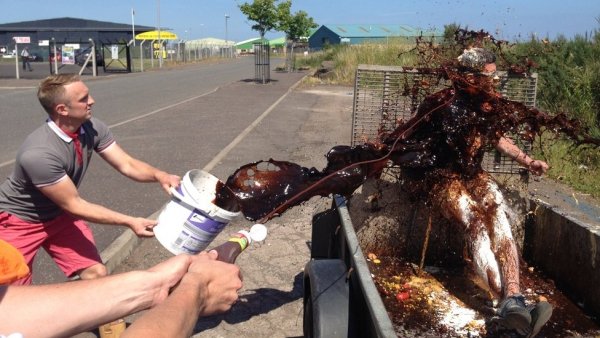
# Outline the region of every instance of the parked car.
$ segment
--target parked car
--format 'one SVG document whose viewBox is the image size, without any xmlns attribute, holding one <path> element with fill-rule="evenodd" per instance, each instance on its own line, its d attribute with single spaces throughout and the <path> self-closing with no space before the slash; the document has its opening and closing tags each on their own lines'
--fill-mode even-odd
<svg viewBox="0 0 600 338">
<path fill-rule="evenodd" d="M 33 62 L 42 62 L 44 61 L 42 56 L 37 53 L 31 53 L 30 56 L 30 61 Z"/>
<path fill-rule="evenodd" d="M 83 51 L 75 54 L 75 61 L 77 65 L 83 66 L 83 65 L 87 59 L 90 54 L 90 50 L 85 50 Z M 102 54 L 98 51 L 96 51 L 96 61 L 97 65 L 101 66 L 104 64 L 104 60 Z M 90 59 L 89 63 L 88 61 L 88 66 L 92 66 L 92 60 Z"/>
<path fill-rule="evenodd" d="M 52 64 L 53 63 L 55 62 L 55 58 L 54 53 L 55 52 L 51 51 L 49 53 L 49 60 Z M 56 61 L 61 62 L 62 60 L 62 54 L 61 50 L 57 49 L 57 54 Z"/>
</svg>

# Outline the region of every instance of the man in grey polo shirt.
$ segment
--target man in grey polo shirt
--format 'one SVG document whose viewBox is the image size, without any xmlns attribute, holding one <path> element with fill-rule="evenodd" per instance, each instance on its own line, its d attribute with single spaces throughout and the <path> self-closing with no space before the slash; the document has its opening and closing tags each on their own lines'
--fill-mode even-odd
<svg viewBox="0 0 600 338">
<path fill-rule="evenodd" d="M 43 247 L 67 276 L 79 275 L 83 279 L 91 279 L 107 275 L 107 271 L 98 254 L 91 231 L 85 221 L 107 224 L 128 226 L 137 236 L 153 236 L 152 228 L 157 224 L 155 220 L 126 215 L 87 201 L 79 195 L 77 189 L 84 176 L 93 152 L 97 152 L 100 156 L 123 175 L 140 182 L 158 182 L 168 192 L 169 188 L 179 186 L 180 178 L 160 170 L 127 154 L 115 141 L 111 132 L 104 123 L 92 117 L 91 107 L 95 102 L 85 84 L 75 74 L 62 74 L 49 77 L 42 81 L 38 90 L 38 98 L 49 117 L 46 123 L 29 135 L 18 151 L 14 171 L 0 187 L 0 238 L 12 244 L 23 254 L 31 272 L 33 259 L 39 248 Z M 30 274 L 14 284 L 31 284 Z"/>
</svg>

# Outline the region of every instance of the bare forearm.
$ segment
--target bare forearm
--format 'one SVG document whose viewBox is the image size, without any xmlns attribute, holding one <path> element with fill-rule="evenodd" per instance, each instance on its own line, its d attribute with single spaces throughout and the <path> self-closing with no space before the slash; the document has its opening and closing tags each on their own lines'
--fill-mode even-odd
<svg viewBox="0 0 600 338">
<path fill-rule="evenodd" d="M 128 165 L 123 169 L 122 174 L 136 181 L 141 182 L 159 182 L 159 175 L 167 175 L 167 173 L 154 167 L 147 163 L 137 159 L 130 157 L 128 161 Z"/>
<path fill-rule="evenodd" d="M 71 201 L 62 208 L 68 212 L 77 217 L 90 222 L 103 224 L 120 225 L 130 224 L 133 217 L 118 212 L 97 204 L 89 202 L 80 198 Z"/>
<path fill-rule="evenodd" d="M 202 298 L 201 293 L 205 286 L 195 281 L 188 280 L 184 277 L 182 281 L 163 303 L 149 310 L 129 327 L 121 337 L 125 338 L 130 337 L 153 337 L 157 338 L 162 337 L 166 338 L 185 337 L 191 336 L 194 326 L 198 319 L 201 309 L 201 305 L 197 300 Z"/>
<path fill-rule="evenodd" d="M 527 167 L 535 160 L 524 152 L 509 139 L 505 138 L 501 138 L 497 144 L 496 149 L 502 153 L 513 159 L 518 163 L 526 167 Z"/>
<path fill-rule="evenodd" d="M 69 336 L 149 307 L 154 303 L 156 295 L 159 293 L 160 283 L 151 273 L 143 272 L 131 272 L 92 280 L 86 280 L 60 284 L 33 286 L 10 286 L 6 288 L 6 292 L 0 303 L 0 333 L 20 332 L 27 338 L 53 336 L 58 337 Z M 64 311 L 69 311 L 64 316 L 60 313 Z"/>
</svg>

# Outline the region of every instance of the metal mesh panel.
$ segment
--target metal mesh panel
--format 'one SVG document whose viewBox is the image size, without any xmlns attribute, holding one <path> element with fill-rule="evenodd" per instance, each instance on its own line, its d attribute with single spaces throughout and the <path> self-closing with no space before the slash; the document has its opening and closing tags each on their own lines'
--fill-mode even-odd
<svg viewBox="0 0 600 338">
<path fill-rule="evenodd" d="M 391 131 L 400 123 L 408 120 L 413 115 L 424 98 L 429 95 L 450 86 L 450 82 L 444 79 L 438 74 L 407 67 L 391 66 L 359 65 L 356 72 L 354 92 L 352 131 L 351 145 L 361 144 L 376 139 L 379 131 Z M 521 102 L 528 106 L 534 106 L 536 98 L 537 75 L 526 77 L 509 76 L 504 72 L 497 72 L 500 79 L 499 91 L 508 99 Z M 521 173 L 522 169 L 516 162 L 492 149 L 486 153 L 482 164 L 483 168 L 489 172 L 502 173 Z M 531 146 L 514 137 L 511 138 L 526 152 L 530 151 Z"/>
<path fill-rule="evenodd" d="M 255 57 L 255 81 L 264 84 L 270 82 L 270 46 L 268 41 L 263 42 L 255 43 L 253 45 Z"/>
</svg>

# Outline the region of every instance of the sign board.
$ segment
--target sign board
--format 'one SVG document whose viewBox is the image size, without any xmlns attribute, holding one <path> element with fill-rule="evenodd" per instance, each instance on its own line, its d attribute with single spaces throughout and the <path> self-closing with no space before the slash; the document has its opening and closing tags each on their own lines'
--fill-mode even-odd
<svg viewBox="0 0 600 338">
<path fill-rule="evenodd" d="M 76 49 L 71 46 L 64 45 L 62 49 L 62 61 L 61 59 L 62 64 L 74 64 L 75 62 L 75 50 Z"/>
<path fill-rule="evenodd" d="M 49 46 L 49 40 L 38 40 L 38 46 Z"/>
<path fill-rule="evenodd" d="M 111 45 L 110 50 L 111 48 L 111 59 L 116 60 L 120 59 L 119 58 L 119 46 L 115 45 Z"/>
<path fill-rule="evenodd" d="M 150 31 L 142 33 L 136 35 L 135 38 L 138 40 L 174 40 L 178 39 L 177 35 L 171 32 L 167 31 Z"/>
<path fill-rule="evenodd" d="M 18 44 L 29 44 L 30 42 L 30 37 L 28 36 L 24 37 L 13 37 L 13 40 Z"/>
</svg>

